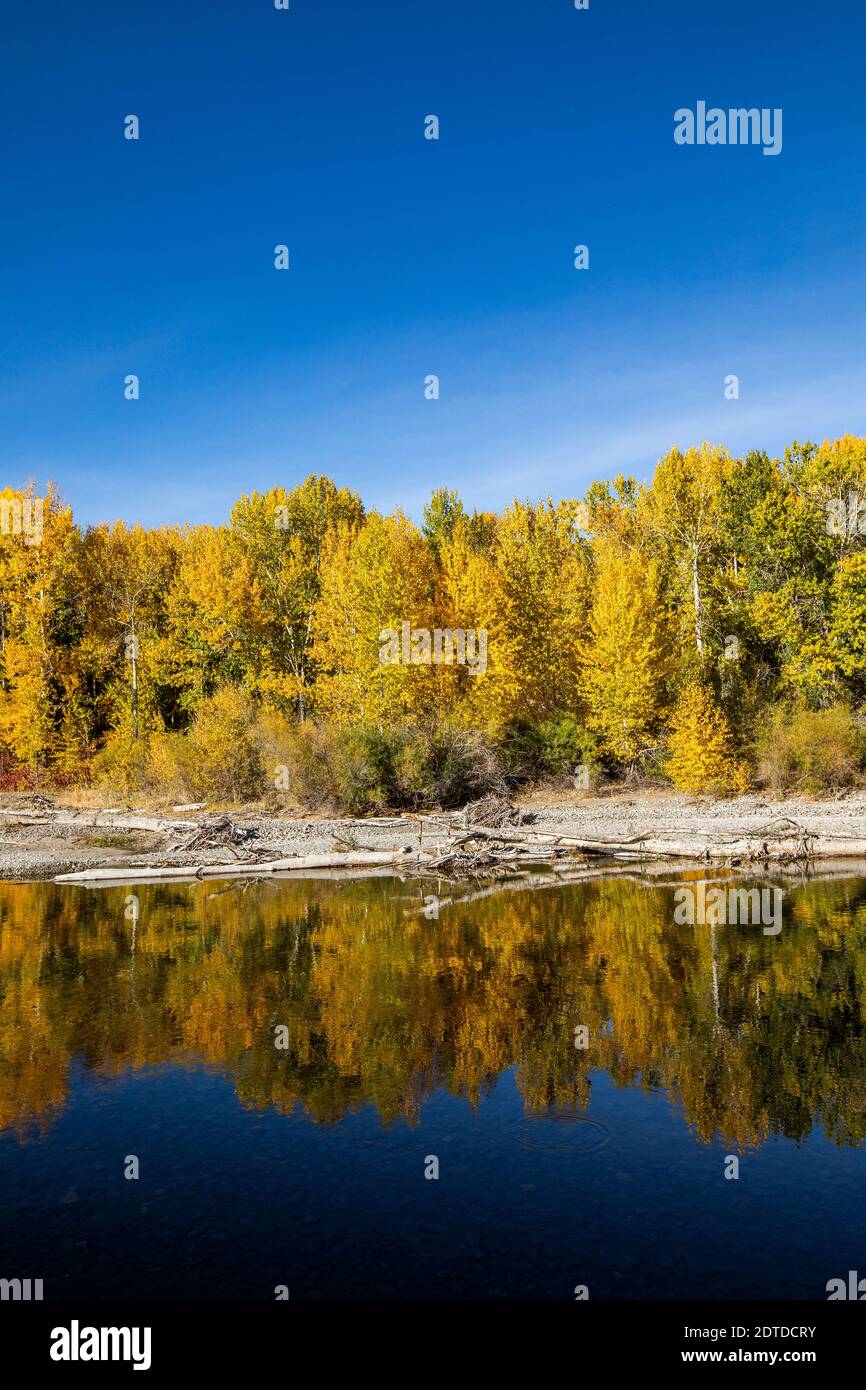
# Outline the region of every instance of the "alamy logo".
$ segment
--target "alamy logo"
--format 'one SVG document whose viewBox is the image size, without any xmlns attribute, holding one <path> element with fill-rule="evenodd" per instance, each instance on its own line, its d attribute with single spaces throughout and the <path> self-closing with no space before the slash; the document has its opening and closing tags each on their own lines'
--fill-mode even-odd
<svg viewBox="0 0 866 1390">
<path fill-rule="evenodd" d="M 0 1282 L 0 1301 L 43 1301 L 43 1279 L 34 1280 L 17 1278 L 9 1279 L 2 1278 Z"/>
<path fill-rule="evenodd" d="M 22 535 L 26 544 L 37 545 L 41 543 L 43 534 L 43 522 L 44 498 L 0 498 L 0 535 Z"/>
<path fill-rule="evenodd" d="M 484 674 L 487 669 L 487 631 L 483 629 L 440 629 L 412 628 L 408 621 L 403 621 L 400 631 L 391 628 L 380 631 L 379 638 L 380 647 L 379 658 L 380 664 L 427 665 L 465 665 L 472 676 Z"/>
<path fill-rule="evenodd" d="M 69 1327 L 58 1326 L 51 1330 L 50 1358 L 55 1361 L 132 1361 L 134 1371 L 150 1369 L 151 1364 L 151 1329 L 135 1327 L 80 1327 L 78 1320 L 73 1319 Z"/>
<path fill-rule="evenodd" d="M 862 1301 L 866 1300 L 866 1278 L 859 1278 L 857 1270 L 849 1270 L 847 1284 L 843 1278 L 834 1278 L 828 1281 L 826 1285 L 828 1296 L 828 1301 L 836 1301 L 845 1300 Z"/>
<path fill-rule="evenodd" d="M 677 904 L 674 913 L 674 924 L 679 925 L 762 925 L 764 935 L 775 936 L 781 932 L 783 890 L 777 889 L 710 888 L 702 881 L 694 885 L 677 889 L 673 895 Z"/>
<path fill-rule="evenodd" d="M 861 495 L 856 489 L 849 489 L 847 501 L 844 497 L 832 498 L 827 501 L 826 506 L 827 523 L 826 527 L 828 535 L 852 539 L 866 533 L 866 495 Z"/>
<path fill-rule="evenodd" d="M 675 127 L 673 140 L 680 145 L 731 145 L 762 144 L 764 156 L 778 155 L 782 149 L 782 123 L 783 113 L 781 108 L 733 108 L 728 110 L 712 107 L 708 111 L 706 101 L 698 100 L 695 112 L 688 108 L 680 108 L 674 114 Z"/>
</svg>

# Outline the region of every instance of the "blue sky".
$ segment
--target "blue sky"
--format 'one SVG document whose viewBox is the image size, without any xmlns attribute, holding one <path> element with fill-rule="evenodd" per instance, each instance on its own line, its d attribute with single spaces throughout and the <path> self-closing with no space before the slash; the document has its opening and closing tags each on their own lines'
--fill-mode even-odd
<svg viewBox="0 0 866 1390">
<path fill-rule="evenodd" d="M 2 63 L 0 484 L 57 481 L 82 523 L 120 516 L 145 523 L 223 521 L 235 496 L 323 471 L 358 489 L 369 505 L 418 512 L 434 486 L 455 485 L 470 505 L 497 508 L 516 496 L 573 495 L 621 469 L 645 478 L 668 446 L 713 439 L 737 451 L 866 430 L 866 106 L 861 91 L 866 19 L 860 0 L 726 0 L 592 0 L 586 12 L 563 0 L 293 0 L 287 13 L 268 0 L 93 0 L 84 6 L 51 1 L 6 9 Z M 681 147 L 673 142 L 675 109 L 708 105 L 783 108 L 783 152 L 772 159 L 754 147 Z M 123 118 L 134 112 L 142 122 L 139 142 L 123 139 Z M 275 244 L 289 244 L 292 270 L 273 270 Z M 590 271 L 573 269 L 574 244 L 590 246 Z M 126 374 L 140 375 L 141 400 L 123 399 Z M 424 377 L 440 375 L 441 399 L 424 400 Z M 427 114 L 441 119 L 439 142 L 422 138 Z M 724 399 L 727 374 L 740 376 L 740 400 Z"/>
</svg>

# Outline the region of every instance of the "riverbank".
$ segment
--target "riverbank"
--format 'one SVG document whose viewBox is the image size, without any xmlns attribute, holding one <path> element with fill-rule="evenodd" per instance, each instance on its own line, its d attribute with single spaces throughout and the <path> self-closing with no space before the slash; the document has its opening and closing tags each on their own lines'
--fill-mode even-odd
<svg viewBox="0 0 866 1390">
<path fill-rule="evenodd" d="M 408 815 L 361 820 L 266 814 L 255 809 L 230 810 L 232 834 L 210 832 L 218 821 L 209 808 L 155 814 L 140 807 L 97 809 L 21 794 L 0 796 L 0 878 L 37 880 L 93 869 L 172 868 L 191 870 L 231 863 L 255 873 L 257 863 L 345 855 L 347 869 L 359 864 L 365 851 L 378 856 L 392 851 L 407 866 L 437 862 L 461 833 L 459 815 Z M 503 835 L 503 842 L 524 840 L 542 851 L 556 845 L 563 853 L 602 855 L 608 847 L 616 857 L 741 863 L 801 859 L 866 859 L 866 793 L 852 792 L 830 799 L 789 798 L 775 802 L 757 794 L 723 800 L 652 790 L 589 796 L 538 794 L 515 802 L 519 818 Z"/>
</svg>

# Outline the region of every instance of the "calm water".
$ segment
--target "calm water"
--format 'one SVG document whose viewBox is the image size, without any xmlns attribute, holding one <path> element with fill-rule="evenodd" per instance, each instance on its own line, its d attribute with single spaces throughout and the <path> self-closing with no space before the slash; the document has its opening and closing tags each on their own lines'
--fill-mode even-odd
<svg viewBox="0 0 866 1390">
<path fill-rule="evenodd" d="M 419 911 L 424 888 L 393 879 L 139 886 L 138 920 L 124 890 L 0 883 L 0 1277 L 43 1277 L 46 1297 L 271 1297 L 280 1283 L 296 1298 L 569 1298 L 584 1283 L 593 1298 L 825 1298 L 826 1280 L 866 1266 L 866 880 L 788 885 L 783 932 L 774 938 L 753 927 L 674 926 L 673 876 L 665 887 L 620 878 L 443 904 L 436 919 Z M 739 1180 L 724 1178 L 727 1155 L 740 1158 Z M 123 1177 L 128 1154 L 140 1160 L 139 1180 Z M 578 1025 L 589 1027 L 589 1050 L 574 1047 Z M 430 1156 L 438 1158 L 439 1180 L 424 1178 Z"/>
</svg>

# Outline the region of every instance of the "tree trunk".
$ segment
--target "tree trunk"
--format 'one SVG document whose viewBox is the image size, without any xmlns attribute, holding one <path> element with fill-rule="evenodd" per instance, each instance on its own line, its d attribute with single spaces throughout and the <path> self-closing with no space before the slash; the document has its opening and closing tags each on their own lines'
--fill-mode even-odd
<svg viewBox="0 0 866 1390">
<path fill-rule="evenodd" d="M 695 619 L 695 634 L 697 650 L 700 656 L 703 653 L 702 609 L 698 568 L 698 556 L 697 547 L 693 550 L 692 565 L 692 578 Z"/>
<path fill-rule="evenodd" d="M 129 657 L 131 664 L 131 710 L 133 738 L 137 740 L 139 736 L 138 711 L 137 651 L 137 642 L 134 616 L 129 631 L 130 653 Z"/>
</svg>

